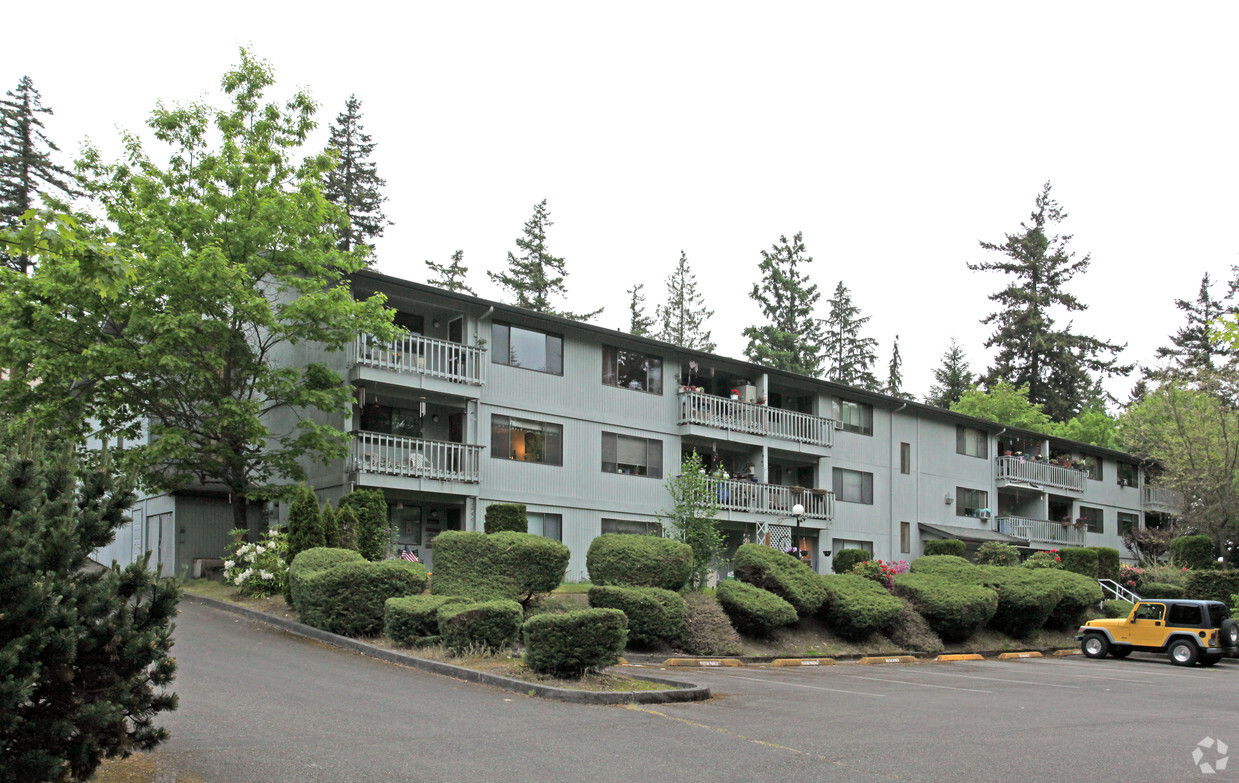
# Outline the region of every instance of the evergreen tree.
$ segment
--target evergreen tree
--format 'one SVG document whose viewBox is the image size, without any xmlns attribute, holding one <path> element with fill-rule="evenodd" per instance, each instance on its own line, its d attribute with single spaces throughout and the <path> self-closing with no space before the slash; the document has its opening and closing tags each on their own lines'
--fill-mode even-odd
<svg viewBox="0 0 1239 783">
<path fill-rule="evenodd" d="M 320 521 L 323 532 L 324 546 L 334 548 L 341 547 L 341 531 L 337 514 L 333 509 L 331 502 L 329 501 L 322 506 Z"/>
<path fill-rule="evenodd" d="M 927 404 L 942 408 L 948 409 L 974 386 L 974 376 L 970 369 L 963 350 L 953 336 L 947 351 L 943 354 L 941 366 L 933 370 L 933 376 L 936 383 L 931 386 L 929 394 L 925 400 Z"/>
<path fill-rule="evenodd" d="M 355 515 L 356 522 L 354 526 L 356 550 L 369 561 L 379 561 L 385 558 L 392 543 L 392 532 L 389 524 L 387 505 L 381 490 L 368 490 L 349 491 L 340 501 L 341 523 L 345 521 L 344 512 L 347 511 Z"/>
<path fill-rule="evenodd" d="M 840 280 L 830 304 L 830 314 L 825 324 L 826 330 L 824 341 L 825 357 L 830 366 L 825 378 L 838 383 L 876 391 L 881 387 L 873 372 L 873 366 L 876 360 L 877 339 L 861 336 L 861 328 L 870 320 L 869 316 L 861 316 L 859 308 L 852 303 L 850 292 Z"/>
<path fill-rule="evenodd" d="M 1104 377 L 1129 374 L 1131 365 L 1119 365 L 1115 355 L 1126 347 L 1072 332 L 1070 323 L 1064 328 L 1057 328 L 1051 311 L 1057 307 L 1069 313 L 1086 310 L 1087 306 L 1063 288 L 1076 275 L 1087 271 L 1090 261 L 1088 254 L 1078 260 L 1068 246 L 1072 237 L 1048 233 L 1068 215 L 1050 195 L 1051 185 L 1047 182 L 1037 198 L 1028 223 L 1022 223 L 1020 232 L 1007 235 L 1003 244 L 980 242 L 981 248 L 1007 257 L 1001 260 L 967 264 L 972 271 L 996 271 L 1015 278 L 1008 286 L 989 297 L 1000 308 L 980 321 L 996 328 L 984 346 L 998 350 L 984 380 L 988 387 L 1002 381 L 1017 387 L 1027 387 L 1030 401 L 1041 405 L 1054 421 L 1066 421 L 1081 411 L 1095 382 L 1091 372 Z"/>
<path fill-rule="evenodd" d="M 508 290 L 513 298 L 511 304 L 538 312 L 581 321 L 589 320 L 602 312 L 602 308 L 588 313 L 576 313 L 554 309 L 550 300 L 553 295 L 566 296 L 566 271 L 564 259 L 550 254 L 546 242 L 546 229 L 552 225 L 546 199 L 535 205 L 531 219 L 525 223 L 522 236 L 515 240 L 520 253 L 519 257 L 508 251 L 508 270 L 502 273 L 486 272 L 492 280 Z"/>
<path fill-rule="evenodd" d="M 39 205 L 37 197 L 41 194 L 49 196 L 54 189 L 67 198 L 78 194 L 74 175 L 52 161 L 51 154 L 60 150 L 45 134 L 41 115 L 52 115 L 52 109 L 42 106 L 40 94 L 29 77 L 25 75 L 18 83 L 16 91 L 8 91 L 0 103 L 0 229 L 13 228 L 19 223 L 23 214 Z M 0 263 L 26 274 L 32 265 L 26 254 L 10 255 L 0 249 Z"/>
<path fill-rule="evenodd" d="M 824 338 L 821 321 L 813 315 L 820 296 L 816 285 L 809 282 L 807 271 L 801 267 L 812 263 L 813 258 L 807 255 L 801 232 L 797 232 L 790 242 L 782 235 L 770 251 L 761 251 L 762 261 L 758 265 L 763 279 L 750 290 L 750 297 L 759 303 L 768 324 L 746 328 L 742 334 L 750 340 L 744 354 L 752 362 L 774 368 L 816 377 L 821 371 Z"/>
<path fill-rule="evenodd" d="M 476 292 L 466 283 L 468 268 L 463 265 L 463 250 L 457 250 L 451 257 L 451 263 L 445 265 L 426 260 L 425 263 L 437 277 L 426 282 L 431 285 L 451 291 L 465 293 L 476 296 Z"/>
<path fill-rule="evenodd" d="M 351 94 L 344 109 L 330 129 L 329 149 L 337 156 L 337 166 L 325 174 L 322 191 L 325 198 L 338 206 L 347 216 L 350 225 L 339 230 L 338 248 L 346 252 L 363 245 L 371 247 L 371 239 L 382 236 L 385 227 L 391 224 L 382 210 L 382 204 L 388 199 L 380 193 L 386 182 L 377 175 L 376 164 L 369 159 L 376 146 L 370 135 L 365 133 L 361 123 L 361 102 Z"/>
<path fill-rule="evenodd" d="M 301 552 L 311 548 L 326 546 L 325 537 L 317 497 L 312 489 L 303 484 L 297 487 L 289 509 L 287 532 L 287 559 L 289 563 Z"/>
<path fill-rule="evenodd" d="M 645 314 L 645 297 L 642 293 L 644 285 L 638 282 L 633 288 L 627 290 L 630 296 L 630 320 L 629 333 L 638 336 L 651 336 L 654 319 Z"/>
<path fill-rule="evenodd" d="M 357 512 L 346 504 L 342 498 L 340 505 L 335 514 L 336 520 L 339 527 L 340 535 L 338 547 L 358 551 L 357 538 L 357 533 L 359 525 L 359 518 Z"/>
<path fill-rule="evenodd" d="M 711 331 L 704 328 L 704 324 L 715 312 L 705 307 L 703 296 L 698 292 L 695 274 L 690 269 L 686 254 L 682 249 L 676 268 L 667 279 L 667 304 L 656 306 L 656 320 L 659 325 L 658 339 L 683 347 L 708 352 L 716 351 L 716 344 L 711 338 Z"/>
<path fill-rule="evenodd" d="M 894 339 L 891 358 L 888 371 L 888 379 L 885 390 L 888 395 L 897 397 L 902 395 L 901 387 L 902 385 L 902 376 L 901 372 L 902 362 L 899 346 L 899 338 L 897 334 Z"/>
<path fill-rule="evenodd" d="M 1213 325 L 1228 309 L 1212 296 L 1210 276 L 1206 271 L 1202 278 L 1197 297 L 1194 301 L 1175 299 L 1175 306 L 1185 314 L 1187 323 L 1171 337 L 1171 346 L 1158 348 L 1155 355 L 1159 359 L 1167 360 L 1171 365 L 1166 369 L 1170 374 L 1191 377 L 1202 369 L 1214 369 L 1216 358 L 1228 356 L 1231 352 L 1227 343 L 1213 331 Z"/>
</svg>

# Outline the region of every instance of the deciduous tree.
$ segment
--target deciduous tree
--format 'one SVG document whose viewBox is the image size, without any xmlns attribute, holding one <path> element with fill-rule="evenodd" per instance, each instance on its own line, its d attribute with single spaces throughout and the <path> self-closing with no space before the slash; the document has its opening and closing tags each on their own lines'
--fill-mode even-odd
<svg viewBox="0 0 1239 783">
<path fill-rule="evenodd" d="M 964 393 L 959 400 L 950 406 L 951 411 L 989 420 L 1012 427 L 1047 433 L 1051 426 L 1051 421 L 1039 404 L 1030 401 L 1027 387 L 1017 388 L 1009 384 L 1000 382 L 987 390 L 975 387 Z"/>
<path fill-rule="evenodd" d="M 690 267 L 685 253 L 682 249 L 676 268 L 666 280 L 667 288 L 666 304 L 656 307 L 656 320 L 659 325 L 658 338 L 678 346 L 708 352 L 716 351 L 716 345 L 711 336 L 711 331 L 705 328 L 705 323 L 715 312 L 705 307 L 704 296 L 698 291 L 696 277 Z"/>
<path fill-rule="evenodd" d="M 753 286 L 749 296 L 759 304 L 766 323 L 746 328 L 742 334 L 749 340 L 744 354 L 752 362 L 774 368 L 815 377 L 821 372 L 824 337 L 821 322 L 813 313 L 820 296 L 816 284 L 809 282 L 807 267 L 813 260 L 808 254 L 800 231 L 789 241 L 784 235 L 768 250 L 762 250 L 759 266 L 761 281 Z"/>
<path fill-rule="evenodd" d="M 695 451 L 683 458 L 679 474 L 668 479 L 665 483 L 671 499 L 671 508 L 659 514 L 660 519 L 672 529 L 674 537 L 690 546 L 693 552 L 692 574 L 687 585 L 690 589 L 701 590 L 707 583 L 710 572 L 723 550 L 724 540 L 716 518 L 718 513 L 718 490 L 706 473 L 700 456 Z"/>
<path fill-rule="evenodd" d="M 325 172 L 323 180 L 323 195 L 343 210 L 348 219 L 348 225 L 338 231 L 338 249 L 348 252 L 359 246 L 370 247 L 373 239 L 382 235 L 386 226 L 392 225 L 382 210 L 382 205 L 388 199 L 380 192 L 387 182 L 378 176 L 376 163 L 369 159 L 377 145 L 362 127 L 361 101 L 351 94 L 343 112 L 339 114 L 330 129 L 329 152 L 336 157 L 336 166 Z M 365 256 L 368 266 L 373 258 L 368 254 Z"/>
<path fill-rule="evenodd" d="M 839 383 L 875 391 L 881 387 L 873 372 L 873 366 L 876 361 L 877 339 L 862 336 L 862 329 L 871 317 L 860 315 L 860 309 L 852 303 L 851 293 L 840 280 L 830 303 L 830 313 L 825 323 L 824 347 L 827 366 L 826 379 Z"/>
<path fill-rule="evenodd" d="M 519 255 L 507 252 L 508 269 L 502 273 L 486 272 L 490 278 L 508 291 L 513 305 L 540 312 L 584 322 L 602 313 L 602 308 L 588 313 L 576 313 L 554 307 L 551 300 L 553 296 L 567 297 L 565 281 L 566 273 L 565 259 L 551 255 L 547 246 L 546 231 L 552 225 L 546 199 L 535 205 L 531 219 L 525 223 L 522 236 L 516 239 Z"/>
</svg>

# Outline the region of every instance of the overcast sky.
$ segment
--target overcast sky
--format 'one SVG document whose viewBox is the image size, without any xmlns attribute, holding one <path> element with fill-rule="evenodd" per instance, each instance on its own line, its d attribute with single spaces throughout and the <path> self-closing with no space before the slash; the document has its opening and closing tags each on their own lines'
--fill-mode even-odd
<svg viewBox="0 0 1239 783">
<path fill-rule="evenodd" d="M 1092 254 L 1092 269 L 1069 286 L 1091 309 L 1074 317 L 1077 330 L 1129 345 L 1121 358 L 1144 363 L 1183 321 L 1173 299 L 1194 297 L 1207 270 L 1221 296 L 1239 258 L 1236 82 L 1238 5 L 1231 3 L 571 3 L 108 3 L 21 4 L 5 11 L 6 41 L 0 49 L 0 89 L 29 74 L 55 114 L 47 126 L 69 159 L 87 137 L 115 158 L 119 128 L 140 129 L 155 101 L 218 100 L 218 81 L 244 44 L 276 67 L 278 97 L 304 85 L 321 104 L 319 146 L 350 93 L 360 98 L 394 224 L 376 246 L 380 272 L 424 281 L 426 258 L 441 262 L 461 248 L 479 295 L 504 298 L 483 272 L 501 269 L 535 203 L 546 198 L 552 213 L 549 249 L 567 260 L 571 309 L 606 308 L 598 324 L 627 328 L 627 287 L 644 282 L 651 311 L 682 248 L 715 315 L 709 323 L 722 354 L 742 356 L 741 330 L 760 318 L 749 293 L 763 249 L 802 230 L 822 297 L 818 316 L 841 279 L 880 343 L 877 376 L 885 379 L 892 340 L 899 334 L 906 391 L 921 397 L 952 335 L 965 346 L 974 371 L 987 366 L 987 296 L 1004 285 L 998 274 L 970 272 L 964 264 L 986 258 L 977 240 L 1000 242 L 1026 219 L 1043 182 L 1051 180 L 1078 254 Z M 1131 380 L 1107 385 L 1124 398 Z"/>
</svg>

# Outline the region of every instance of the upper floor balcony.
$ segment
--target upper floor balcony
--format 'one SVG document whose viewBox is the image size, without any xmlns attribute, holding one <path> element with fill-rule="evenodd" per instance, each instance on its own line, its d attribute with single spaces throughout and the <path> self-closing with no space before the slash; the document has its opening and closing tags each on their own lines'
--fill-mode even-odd
<svg viewBox="0 0 1239 783">
<path fill-rule="evenodd" d="M 804 506 L 804 518 L 830 521 L 833 517 L 835 500 L 831 491 L 760 483 L 742 480 L 709 478 L 708 482 L 720 509 L 791 517 L 793 507 L 798 504 Z"/>
<path fill-rule="evenodd" d="M 414 334 L 408 334 L 390 342 L 380 342 L 366 335 L 360 335 L 349 348 L 348 359 L 350 367 L 367 368 L 404 376 L 415 381 L 416 385 L 424 385 L 424 379 L 434 379 L 450 383 L 481 387 L 486 383 L 487 359 L 485 348 Z"/>
<path fill-rule="evenodd" d="M 726 398 L 695 391 L 681 391 L 679 395 L 679 423 L 696 425 L 830 448 L 833 442 L 834 422 L 830 419 L 804 413 Z"/>
<path fill-rule="evenodd" d="M 1184 503 L 1182 492 L 1168 488 L 1152 486 L 1142 487 L 1142 506 L 1145 511 L 1177 515 L 1182 512 Z"/>
<path fill-rule="evenodd" d="M 353 434 L 348 470 L 363 475 L 416 479 L 473 484 L 479 483 L 482 446 L 361 431 Z M 379 481 L 383 485 L 399 486 L 388 482 Z"/>
<path fill-rule="evenodd" d="M 995 521 L 998 532 L 1028 541 L 1031 544 L 1055 547 L 1064 546 L 1084 546 L 1086 530 L 1081 526 L 1068 525 L 1048 520 L 1011 516 L 999 516 Z"/>
<path fill-rule="evenodd" d="M 1017 484 L 1041 488 L 1059 489 L 1077 492 L 1084 492 L 1087 472 L 1075 468 L 1049 462 L 1026 460 L 1020 457 L 1003 456 L 996 459 L 996 479 L 1000 487 L 1012 484 Z"/>
</svg>

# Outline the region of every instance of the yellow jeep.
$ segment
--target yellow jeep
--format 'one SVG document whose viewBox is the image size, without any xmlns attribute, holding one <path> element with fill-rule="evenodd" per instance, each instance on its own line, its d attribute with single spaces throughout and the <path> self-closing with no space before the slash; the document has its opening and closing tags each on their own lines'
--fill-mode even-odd
<svg viewBox="0 0 1239 783">
<path fill-rule="evenodd" d="M 1075 639 L 1080 642 L 1084 655 L 1091 658 L 1104 658 L 1107 654 L 1120 659 L 1134 651 L 1167 653 L 1174 664 L 1188 666 L 1198 662 L 1204 666 L 1213 666 L 1228 652 L 1234 652 L 1239 645 L 1239 628 L 1223 602 L 1177 599 L 1151 599 L 1137 602 L 1127 618 L 1093 620 L 1080 627 Z"/>
</svg>

